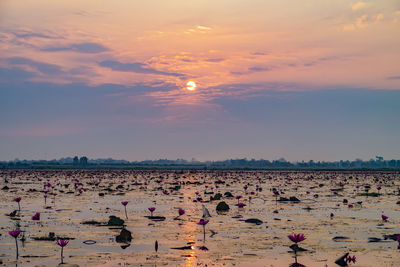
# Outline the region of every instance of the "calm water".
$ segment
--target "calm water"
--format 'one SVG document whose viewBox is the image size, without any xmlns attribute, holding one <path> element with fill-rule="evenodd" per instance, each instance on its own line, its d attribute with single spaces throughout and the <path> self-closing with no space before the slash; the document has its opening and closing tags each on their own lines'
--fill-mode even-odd
<svg viewBox="0 0 400 267">
<path fill-rule="evenodd" d="M 52 232 L 59 236 L 74 238 L 64 249 L 64 262 L 81 266 L 161 266 L 168 265 L 191 266 L 288 266 L 296 260 L 289 246 L 293 243 L 286 237 L 293 233 L 303 233 L 307 239 L 299 244 L 308 251 L 298 252 L 297 261 L 305 266 L 337 266 L 334 261 L 347 252 L 357 257 L 357 262 L 349 266 L 400 266 L 400 252 L 397 241 L 367 242 L 372 237 L 383 239 L 384 235 L 400 233 L 400 210 L 398 189 L 400 185 L 400 173 L 368 172 L 290 172 L 268 171 L 199 171 L 195 172 L 153 171 L 1 171 L 1 189 L 6 185 L 9 189 L 1 191 L 0 224 L 1 229 L 0 244 L 0 260 L 7 266 L 33 266 L 38 265 L 57 266 L 60 261 L 60 248 L 52 241 L 36 241 L 31 238 L 45 236 Z M 121 248 L 124 244 L 114 241 L 120 230 L 102 226 L 82 225 L 83 221 L 94 220 L 106 223 L 110 214 L 125 219 L 126 229 L 132 232 L 133 239 L 128 247 Z M 15 241 L 7 232 L 16 228 L 18 222 L 26 238 L 25 242 L 19 241 L 20 257 L 15 261 Z M 196 224 L 203 215 L 202 204 L 211 212 L 210 222 L 206 226 L 206 239 L 203 241 L 203 227 Z M 296 196 L 301 202 L 276 202 L 273 187 L 281 193 L 278 197 Z M 22 196 L 20 215 L 13 218 L 5 215 L 19 208 L 13 197 Z M 230 207 L 229 213 L 217 214 L 216 207 L 220 201 L 225 201 Z M 165 221 L 153 221 L 144 216 L 150 216 L 149 207 L 156 207 L 154 215 L 167 217 Z M 230 191 L 234 197 L 211 201 L 209 196 Z M 365 185 L 370 185 L 369 193 L 380 192 L 378 197 L 363 196 Z M 50 183 L 54 188 L 50 186 L 46 206 L 43 193 L 45 183 Z M 248 218 L 256 218 L 264 222 L 260 225 L 243 222 Z M 31 219 L 35 212 L 41 212 L 40 223 Z M 244 196 L 239 201 L 247 205 L 242 208 L 236 207 L 238 195 Z M 127 206 L 128 220 L 120 201 L 129 201 Z M 178 208 L 182 208 L 187 212 L 177 220 Z M 186 250 L 171 249 L 189 245 L 193 248 Z M 84 240 L 95 240 L 96 244 L 86 245 Z M 156 239 L 160 245 L 157 253 L 154 249 Z M 386 223 L 381 218 L 382 213 L 389 217 Z M 348 238 L 343 240 L 333 240 L 339 236 Z M 169 190 L 179 184 L 180 190 Z M 334 213 L 334 217 L 330 219 L 330 213 Z M 202 245 L 209 250 L 201 250 Z M 262 191 L 256 190 L 257 185 Z M 54 198 L 52 192 L 57 194 Z"/>
</svg>

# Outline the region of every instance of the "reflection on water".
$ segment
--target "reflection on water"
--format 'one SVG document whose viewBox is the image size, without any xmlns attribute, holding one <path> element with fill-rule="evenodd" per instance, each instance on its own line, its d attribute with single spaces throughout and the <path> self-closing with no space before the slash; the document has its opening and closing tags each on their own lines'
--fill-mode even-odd
<svg viewBox="0 0 400 267">
<path fill-rule="evenodd" d="M 0 175 L 8 180 L 7 185 L 2 178 L 0 188 L 9 187 L 0 193 L 0 226 L 3 230 L 0 239 L 1 260 L 8 266 L 15 266 L 15 243 L 6 233 L 17 226 L 13 223 L 18 221 L 26 239 L 21 246 L 19 266 L 46 265 L 57 265 L 59 261 L 59 251 L 54 241 L 36 241 L 31 238 L 48 237 L 52 231 L 57 236 L 73 238 L 64 251 L 67 262 L 84 266 L 156 266 L 166 265 L 195 266 L 207 264 L 245 266 L 262 266 L 266 263 L 275 266 L 333 266 L 336 259 L 348 252 L 357 256 L 357 266 L 400 266 L 400 254 L 395 240 L 385 239 L 385 235 L 400 233 L 399 215 L 400 207 L 397 203 L 399 196 L 400 174 L 391 172 L 291 172 L 269 171 L 200 171 L 194 172 L 162 171 L 15 171 L 1 170 Z M 106 223 L 112 214 L 125 220 L 125 213 L 120 201 L 129 201 L 127 209 L 129 219 L 125 221 L 126 229 L 132 233 L 132 241 L 122 246 L 114 241 L 121 229 L 81 223 L 87 221 Z M 307 251 L 298 252 L 293 264 L 293 253 L 289 253 L 291 243 L 287 236 L 293 233 L 304 233 L 307 239 L 301 243 Z M 211 216 L 206 227 L 206 238 L 203 242 L 203 227 L 197 224 L 204 214 L 202 204 L 209 210 Z M 145 217 L 149 215 L 147 208 L 155 206 L 157 215 L 166 217 L 166 221 L 152 221 Z M 4 215 L 12 213 L 16 206 L 12 199 L 21 195 L 21 213 L 14 218 Z M 216 213 L 216 205 L 223 200 L 231 207 L 228 211 Z M 30 219 L 37 211 L 41 213 L 40 224 Z M 284 198 L 297 197 L 301 202 L 279 201 L 280 197 Z M 238 194 L 243 197 L 239 200 L 248 206 L 236 207 Z M 185 214 L 176 219 L 179 208 L 185 209 Z M 218 193 L 222 194 L 221 200 L 209 201 Z M 245 223 L 250 218 L 259 220 L 263 223 Z M 49 183 L 48 192 L 44 192 L 43 183 Z M 159 250 L 155 251 L 155 240 L 159 241 Z M 86 240 L 93 240 L 96 244 L 86 245 Z M 45 206 L 43 194 L 49 195 Z M 388 217 L 387 221 L 382 221 L 382 214 Z M 172 249 L 189 246 L 186 250 Z M 368 188 L 368 194 L 363 195 L 364 188 Z M 233 197 L 224 196 L 229 191 Z M 273 193 L 273 189 L 279 192 L 279 196 Z"/>
</svg>

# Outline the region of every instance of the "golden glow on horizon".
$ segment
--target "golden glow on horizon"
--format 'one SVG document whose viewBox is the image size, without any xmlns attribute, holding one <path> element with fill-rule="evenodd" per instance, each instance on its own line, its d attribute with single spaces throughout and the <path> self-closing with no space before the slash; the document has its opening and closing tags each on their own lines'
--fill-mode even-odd
<svg viewBox="0 0 400 267">
<path fill-rule="evenodd" d="M 187 90 L 192 91 L 194 91 L 195 90 L 197 86 L 195 82 L 193 81 L 188 81 L 186 85 Z"/>
</svg>

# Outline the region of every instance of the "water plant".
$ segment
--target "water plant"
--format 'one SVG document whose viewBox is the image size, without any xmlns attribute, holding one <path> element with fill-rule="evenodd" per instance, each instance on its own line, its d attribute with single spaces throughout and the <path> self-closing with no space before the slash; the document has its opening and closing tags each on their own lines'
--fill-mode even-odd
<svg viewBox="0 0 400 267">
<path fill-rule="evenodd" d="M 13 237 L 14 237 L 16 246 L 16 259 L 18 259 L 19 253 L 18 248 L 18 244 L 17 239 L 19 235 L 21 232 L 21 230 L 20 229 L 16 229 L 18 230 L 9 231 L 9 235 Z"/>
<path fill-rule="evenodd" d="M 121 203 L 124 207 L 126 218 L 127 219 L 128 219 L 127 212 L 127 211 L 126 207 L 129 202 L 127 201 L 122 201 Z"/>
<path fill-rule="evenodd" d="M 18 203 L 18 211 L 20 212 L 21 211 L 20 202 L 22 198 L 21 197 L 17 197 L 12 200 Z"/>
<path fill-rule="evenodd" d="M 196 224 L 203 226 L 203 241 L 205 241 L 205 226 L 208 224 L 209 220 L 200 219 L 200 221 Z"/>
<path fill-rule="evenodd" d="M 153 212 L 157 209 L 154 207 L 149 207 L 148 209 L 151 213 L 151 217 L 153 217 Z"/>
<path fill-rule="evenodd" d="M 61 260 L 61 264 L 65 263 L 63 261 L 63 248 L 67 245 L 69 241 L 68 240 L 58 239 L 56 243 L 58 245 L 61 247 L 61 255 L 60 253 Z"/>
</svg>

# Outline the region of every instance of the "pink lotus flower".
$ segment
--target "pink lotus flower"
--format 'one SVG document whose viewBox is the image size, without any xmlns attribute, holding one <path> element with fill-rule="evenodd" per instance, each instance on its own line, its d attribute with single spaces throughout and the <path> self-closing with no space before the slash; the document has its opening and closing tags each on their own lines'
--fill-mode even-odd
<svg viewBox="0 0 400 267">
<path fill-rule="evenodd" d="M 291 234 L 293 235 L 289 235 L 288 237 L 292 242 L 297 243 L 298 243 L 305 240 L 306 239 L 304 235 L 302 234 Z"/>
<path fill-rule="evenodd" d="M 58 239 L 56 243 L 58 245 L 61 247 L 67 246 L 66 245 L 70 242 L 68 240 Z"/>
<path fill-rule="evenodd" d="M 333 218 L 334 216 L 334 214 L 332 213 L 330 213 L 330 217 Z"/>
<path fill-rule="evenodd" d="M 389 217 L 384 215 L 383 213 L 381 216 L 381 217 L 384 222 L 388 222 L 387 221 Z"/>
<path fill-rule="evenodd" d="M 21 197 L 17 197 L 12 200 L 18 203 L 18 210 L 20 211 L 21 210 L 20 206 L 20 202 L 22 198 Z"/>
<path fill-rule="evenodd" d="M 20 229 L 16 229 L 18 230 L 9 231 L 9 235 L 15 238 L 16 250 L 16 259 L 18 259 L 19 252 L 18 251 L 18 245 L 17 238 L 21 232 L 21 230 Z"/>
<path fill-rule="evenodd" d="M 205 227 L 207 223 L 208 225 L 209 220 L 200 219 L 200 221 L 196 224 L 203 226 L 203 241 L 205 241 Z"/>
<path fill-rule="evenodd" d="M 67 245 L 69 241 L 68 240 L 58 239 L 56 243 L 58 245 L 61 247 L 61 264 L 63 264 L 63 248 Z"/>
<path fill-rule="evenodd" d="M 127 212 L 127 211 L 126 207 L 129 202 L 127 201 L 122 201 L 121 203 L 124 207 L 126 218 L 127 219 L 128 219 Z"/>
<path fill-rule="evenodd" d="M 157 209 L 154 207 L 150 207 L 147 209 L 151 212 L 151 216 L 153 216 L 153 212 Z"/>
<path fill-rule="evenodd" d="M 274 214 L 278 214 L 279 213 L 278 210 L 274 210 L 273 212 Z"/>
<path fill-rule="evenodd" d="M 179 217 L 180 216 L 181 216 L 185 214 L 185 210 L 181 208 L 178 210 Z"/>
<path fill-rule="evenodd" d="M 200 219 L 200 221 L 196 224 L 204 226 L 207 224 L 208 224 L 209 220 Z"/>
<path fill-rule="evenodd" d="M 21 230 L 20 229 L 16 229 L 18 230 L 9 231 L 9 235 L 10 235 L 15 238 L 17 238 L 21 232 Z"/>
<path fill-rule="evenodd" d="M 247 205 L 245 204 L 240 202 L 240 203 L 237 204 L 239 208 L 242 208 Z"/>
<path fill-rule="evenodd" d="M 32 216 L 32 220 L 40 220 L 40 212 L 37 212 Z"/>
</svg>

